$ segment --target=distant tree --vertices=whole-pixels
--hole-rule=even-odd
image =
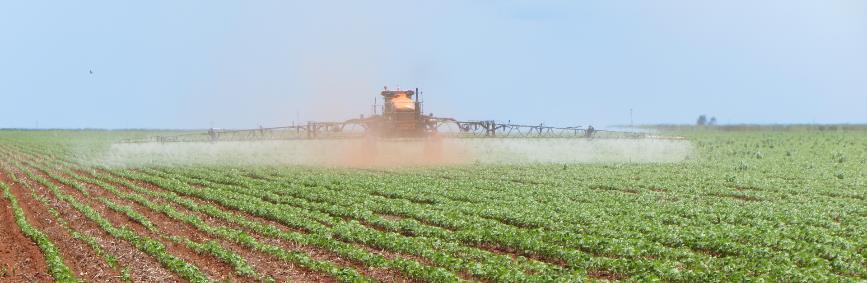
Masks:
[[[715,117],[711,117],[709,121],[708,120],[708,125],[709,125],[713,126],[717,124],[717,119]]]
[[[703,126],[707,124],[707,119],[706,115],[702,114],[702,116],[701,114],[697,120],[696,125],[701,126]]]

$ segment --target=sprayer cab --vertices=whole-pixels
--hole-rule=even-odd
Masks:
[[[381,92],[385,102],[383,114],[398,112],[416,112],[420,105],[418,101],[412,99],[417,97],[415,92],[411,90],[402,91],[400,90],[385,90]]]
[[[388,90],[386,87],[381,93],[383,100],[381,115],[376,115],[368,122],[368,128],[372,130],[375,135],[383,137],[419,137],[428,135],[428,117],[422,114],[422,106],[418,96],[418,90]]]

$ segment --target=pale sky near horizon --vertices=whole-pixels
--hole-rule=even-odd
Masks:
[[[635,124],[692,123],[700,113],[717,117],[721,123],[867,123],[867,1],[852,0],[806,1],[666,1],[454,1],[4,1],[0,7],[0,128],[31,127],[51,128],[243,128],[285,125],[297,120],[342,120],[368,113],[382,86],[423,89],[426,113],[469,120],[491,119],[532,124],[567,125],[601,125],[628,124],[631,108]]]

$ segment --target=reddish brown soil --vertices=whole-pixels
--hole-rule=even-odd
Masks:
[[[418,256],[413,255],[394,252],[385,250],[380,248],[358,244],[353,244],[353,246],[363,249],[368,252],[379,255],[392,260],[398,259],[402,259],[415,261],[428,266],[433,266],[433,263],[429,260],[425,258]],[[459,273],[458,276],[465,280],[475,281],[479,281],[481,279],[473,278],[469,274],[463,273]],[[389,281],[393,281],[408,282],[397,278]]]
[[[252,231],[247,231],[261,241],[275,245],[291,250],[304,250],[316,259],[334,262],[343,266],[350,266],[367,276],[386,282],[408,282],[412,280],[402,274],[398,271],[385,268],[368,268],[361,264],[348,260],[343,259],[338,255],[330,252],[309,247],[299,246],[290,242],[285,242],[274,239],[269,239]],[[231,211],[241,216],[267,225],[271,225],[279,228],[285,231],[293,231],[301,233],[305,233],[305,231],[292,227],[287,226],[277,222],[230,209],[209,201],[193,199],[192,200],[213,205],[227,211]],[[430,261],[422,257],[411,255],[392,252],[377,248],[358,244],[352,244],[355,246],[364,249],[369,252],[380,255],[389,259],[401,258],[416,261],[425,265],[432,266]],[[151,190],[163,190],[153,184],[144,182],[135,182],[138,184]],[[389,232],[381,227],[364,222],[362,224],[380,231]],[[397,220],[408,219],[403,217],[394,215],[383,214],[381,216]],[[468,280],[477,280],[466,274],[457,274]],[[235,224],[228,223],[215,219],[210,219],[233,227]],[[344,220],[349,221],[349,217],[344,217]],[[210,218],[204,214],[203,219]],[[239,226],[234,228],[245,230]],[[413,235],[403,234],[407,237]],[[430,226],[439,227],[434,225]]]
[[[364,275],[385,282],[408,282],[409,280],[397,271],[384,268],[369,268],[359,263],[346,259],[335,253],[314,247],[300,245],[293,242],[280,239],[270,238],[236,224],[214,218],[205,214],[191,211],[183,207],[176,205],[172,205],[175,209],[183,213],[195,215],[202,219],[209,225],[218,227],[224,226],[239,230],[245,231],[262,243],[277,246],[289,251],[301,251],[318,260],[329,261],[341,266],[350,267]],[[231,212],[239,216],[267,225],[271,225],[285,231],[289,231],[301,233],[305,233],[305,231],[284,225],[275,221],[269,220],[243,212],[224,207],[218,204],[212,202],[190,197],[183,197],[201,204],[208,204],[219,208],[224,211]],[[132,181],[136,184],[150,190],[159,191],[166,191],[150,183]],[[311,281],[308,277],[301,281]],[[118,188],[128,189],[118,185]],[[278,273],[274,278],[280,278]]]
[[[43,172],[31,168],[34,173],[50,180],[68,194],[96,210],[117,227],[125,226],[135,231],[140,235],[155,239],[165,244],[169,253],[196,265],[213,279],[235,281],[250,281],[254,279],[236,276],[231,267],[207,255],[200,255],[180,244],[176,244],[163,236],[178,235],[197,241],[211,240],[210,236],[188,224],[175,220],[132,201],[125,200],[91,184],[86,184],[89,188],[88,196],[49,177]],[[134,281],[179,281],[176,275],[166,270],[150,257],[143,254],[124,241],[112,237],[67,204],[58,200],[45,188],[38,186],[40,193],[51,201],[56,208],[75,230],[96,236],[108,252],[118,257],[122,266],[129,266]],[[397,270],[385,268],[370,268],[360,263],[345,258],[333,252],[309,246],[302,246],[290,241],[271,238],[245,229],[239,225],[213,218],[202,213],[193,212],[179,205],[169,204],[180,212],[198,216],[211,226],[224,226],[244,231],[263,243],[278,246],[288,251],[298,251],[308,254],[314,259],[332,262],[338,265],[354,269],[366,276],[382,281],[395,282],[407,282],[411,280]],[[223,240],[217,240],[222,246],[242,256],[262,275],[269,276],[279,281],[302,282],[334,282],[335,279],[320,272],[314,272],[279,259],[264,253]],[[148,230],[125,215],[111,210],[99,201],[97,197],[104,197],[118,204],[130,206],[153,222],[160,230],[160,235]],[[306,232],[279,223],[193,197],[183,197],[199,203],[207,203],[242,217],[288,231],[303,233]],[[402,257],[411,260],[420,260],[410,256],[392,253],[367,247],[370,252],[390,258]],[[149,183],[126,179],[149,190],[162,191],[166,190]],[[75,258],[86,252],[94,253],[88,250],[72,249],[63,258]],[[118,184],[111,184],[125,192],[133,191]],[[77,171],[76,173],[86,176],[93,176],[91,172]],[[152,201],[165,205],[166,201],[148,197]],[[104,279],[94,279],[83,277],[91,281],[107,281]],[[76,263],[76,273],[80,266],[90,266]],[[51,172],[66,178],[72,179],[56,172]],[[97,257],[104,266],[105,261]],[[422,259],[422,264],[430,264]],[[37,200],[28,198],[32,203]],[[46,225],[44,229],[53,229]],[[57,224],[59,230],[64,230]]]
[[[7,282],[23,282],[38,281],[43,282],[51,280],[44,258],[38,246],[30,239],[25,236],[17,225],[15,220],[10,202],[4,198],[0,197],[0,281]],[[0,180],[8,185],[12,182],[7,182],[4,174],[0,172]]]
[[[501,247],[496,245],[490,244],[482,244],[475,247],[495,254],[508,256],[514,258],[521,256],[534,260],[552,265],[568,268],[568,263],[562,259],[558,258],[550,257],[534,254],[525,253],[517,250],[513,248],[505,247]]]
[[[406,217],[397,215],[385,214],[380,214],[378,215],[385,219],[391,221],[400,221],[408,218]]]
[[[190,226],[173,220],[162,214],[153,211],[136,203],[119,198],[104,189],[92,187],[89,191],[90,196],[86,196],[76,189],[68,187],[40,172],[35,172],[44,178],[51,180],[53,184],[59,186],[65,193],[70,195],[94,209],[111,222],[116,228],[125,226],[135,231],[138,235],[159,241],[165,246],[168,253],[195,265],[211,279],[235,282],[240,280],[235,274],[232,267],[207,254],[199,254],[182,244],[170,240],[149,230],[141,224],[135,221],[124,214],[110,209],[101,202],[97,201],[98,197],[103,197],[117,204],[130,206],[149,220],[163,233],[167,236],[175,235],[185,237],[191,240],[199,242],[210,239]]]
[[[257,251],[253,251],[249,248],[240,246],[231,242],[220,240],[221,245],[235,252],[243,257],[262,275],[271,277],[281,282],[335,282],[336,280],[325,274],[308,270],[301,266],[286,262],[267,254]],[[201,213],[191,211],[178,205],[170,204],[173,208],[182,213],[186,214],[195,215],[204,220],[207,224],[215,227],[224,226],[245,231],[255,236],[256,234],[230,223],[216,219]],[[168,217],[138,205],[134,205],[137,209],[154,222],[159,228],[163,225],[153,220],[158,217],[168,219]],[[131,193],[135,192],[119,184],[112,183],[111,185],[124,192]],[[165,191],[150,184],[135,183],[151,190],[160,191]],[[151,201],[162,204],[168,204],[167,202],[150,197]],[[308,251],[303,249],[286,249],[290,251]],[[200,237],[204,238],[208,236],[203,233],[199,233]],[[200,199],[188,199],[202,203]],[[142,210],[148,211],[147,215]],[[263,239],[257,237],[257,241]]]
[[[328,261],[341,266],[351,268],[366,276],[382,282],[410,282],[410,280],[402,275],[399,271],[385,268],[368,267],[358,262],[344,258],[333,252],[310,246],[300,245],[296,243],[279,239],[269,238],[254,232],[248,231],[255,238],[259,241],[266,244],[277,246],[289,251],[301,251],[309,255],[314,259],[322,261]]]
[[[81,233],[93,236],[106,253],[116,258],[121,268],[127,268],[131,279],[136,282],[146,282],[150,281],[167,282],[176,282],[181,279],[162,267],[152,258],[141,252],[127,242],[113,237],[101,228],[95,223],[89,220],[76,210],[67,204],[56,199],[52,194],[42,191],[41,195],[47,198],[54,207],[69,224],[71,228]],[[30,198],[29,191],[26,196]]]
[[[85,243],[72,237],[70,233],[59,224],[42,203],[32,197],[29,190],[19,183],[13,183],[11,192],[15,195],[24,211],[29,223],[47,235],[50,240],[56,245],[61,256],[74,275],[87,281],[117,281],[120,277],[118,271],[113,269]],[[21,174],[16,174],[19,181],[26,181]],[[52,203],[55,209],[60,210],[58,203]]]
[[[587,273],[590,278],[599,280],[612,281],[617,281],[622,280],[628,278],[628,276],[607,270],[601,269],[591,270]]]

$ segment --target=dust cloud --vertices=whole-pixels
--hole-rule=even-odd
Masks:
[[[114,144],[98,162],[108,166],[129,167],[156,165],[164,166],[179,165],[294,165],[340,167],[369,167],[430,166],[472,164],[521,164],[544,163],[668,163],[684,161],[691,153],[691,144],[685,140],[627,139],[590,139],[549,138],[529,139],[499,138],[474,138],[454,139],[445,138],[424,140],[350,139],[261,141],[198,143],[172,143]]]

